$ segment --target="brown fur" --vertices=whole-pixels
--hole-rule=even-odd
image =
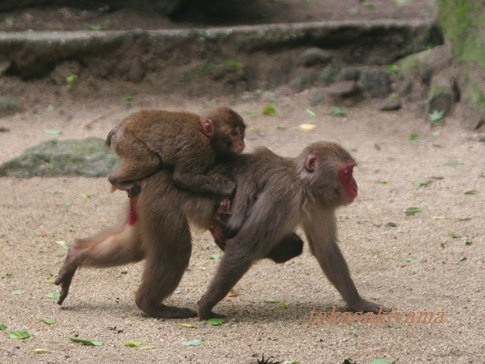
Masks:
[[[118,171],[108,177],[114,188],[128,191],[129,195],[136,195],[140,192],[139,181],[153,174],[161,168],[172,168],[174,181],[179,187],[200,193],[207,193],[225,197],[229,196],[234,192],[235,184],[219,175],[206,176],[207,171],[215,162],[217,158],[239,153],[244,149],[244,135],[245,125],[242,117],[233,110],[226,107],[219,107],[210,111],[203,117],[187,112],[173,112],[161,110],[142,110],[134,113],[126,118],[117,126],[110,131],[107,137],[106,144],[113,147],[115,151],[122,159],[122,163]]]
[[[302,226],[310,246],[310,251],[317,259],[323,271],[342,296],[352,310],[379,312],[379,305],[362,299],[351,278],[346,262],[337,245],[337,232],[335,208],[350,203],[357,193],[357,184],[346,168],[345,184],[340,176],[343,166],[356,165],[350,154],[337,144],[324,142],[309,145],[297,158],[283,158],[266,149],[260,149],[255,154],[238,155],[212,169],[216,173],[224,174],[235,180],[238,186],[228,224],[240,227],[235,237],[218,242],[226,249],[215,276],[200,301],[198,314],[200,319],[223,316],[212,312],[213,308],[250,268],[255,261],[278,253],[279,249],[292,241],[298,242],[299,238],[293,233],[298,225]],[[73,274],[78,266],[106,266],[135,261],[141,256],[147,260],[142,282],[138,290],[136,300],[138,307],[151,316],[168,318],[193,316],[196,312],[183,308],[165,306],[161,304],[176,288],[187,266],[191,252],[191,239],[188,224],[189,220],[204,228],[213,226],[213,216],[218,204],[213,198],[200,196],[173,186],[168,171],[161,171],[143,181],[143,191],[138,198],[137,208],[140,220],[123,235],[123,229],[94,238],[77,241],[68,255],[56,281],[62,288],[60,303],[66,298]],[[120,249],[127,245],[140,252],[135,258],[131,249],[120,256]],[[103,256],[109,256],[108,250],[118,258],[105,261]],[[94,250],[97,245],[103,246],[102,254]],[[289,254],[283,253],[283,259],[289,258]]]

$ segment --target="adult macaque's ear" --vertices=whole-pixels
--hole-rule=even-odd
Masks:
[[[208,119],[205,119],[202,123],[202,130],[204,134],[208,137],[209,137],[213,136],[214,132],[214,126],[212,120]]]
[[[317,162],[317,156],[312,153],[310,153],[306,158],[305,162],[305,166],[306,170],[310,172],[314,172],[316,168]]]

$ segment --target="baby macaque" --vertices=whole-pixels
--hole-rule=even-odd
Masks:
[[[208,194],[221,196],[227,198],[233,194],[236,186],[234,182],[218,174],[206,175],[208,169],[215,164],[216,160],[231,155],[241,153],[245,146],[244,140],[245,124],[241,116],[232,109],[225,107],[218,107],[211,110],[203,117],[187,112],[174,112],[162,110],[142,110],[134,113],[127,117],[117,126],[110,131],[107,137],[106,144],[112,147],[122,160],[119,170],[108,177],[114,188],[127,191],[129,196],[137,196],[140,192],[139,181],[153,174],[162,168],[173,170],[173,181],[177,186],[198,194]],[[221,208],[228,208],[229,200],[227,199],[222,202]]]

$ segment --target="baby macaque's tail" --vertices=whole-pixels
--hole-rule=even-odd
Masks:
[[[115,126],[108,134],[105,143],[109,148],[111,146],[111,142],[112,138],[117,131],[118,130],[118,126]]]

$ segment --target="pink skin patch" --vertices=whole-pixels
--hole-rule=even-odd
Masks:
[[[353,163],[344,163],[339,167],[338,174],[338,182],[343,185],[344,190],[348,201],[351,202],[354,200],[357,195],[358,191],[358,187],[356,182],[352,175],[353,171],[354,165]]]
[[[136,201],[137,197],[135,196],[130,196],[129,199],[129,208],[127,217],[126,222],[127,225],[131,226],[135,225],[138,219],[137,213],[136,210]]]

